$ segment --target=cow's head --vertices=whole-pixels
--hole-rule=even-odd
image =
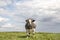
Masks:
[[[36,20],[34,20],[30,18],[25,21],[30,24],[35,21]]]

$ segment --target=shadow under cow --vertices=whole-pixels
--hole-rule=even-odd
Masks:
[[[28,36],[18,36],[18,38],[26,38]]]

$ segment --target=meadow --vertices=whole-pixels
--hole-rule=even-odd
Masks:
[[[36,32],[35,35],[33,35],[31,34],[29,38],[26,38],[26,33],[24,32],[0,32],[0,40],[60,40],[60,33],[48,33],[40,32]]]

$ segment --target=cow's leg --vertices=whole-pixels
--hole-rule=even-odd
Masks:
[[[26,29],[27,37],[27,39],[30,35],[30,30],[28,29]]]
[[[33,32],[33,36],[35,33],[35,28],[33,28],[32,30]]]

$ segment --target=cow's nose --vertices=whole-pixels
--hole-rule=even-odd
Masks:
[[[30,25],[32,21],[30,19],[29,21]]]

